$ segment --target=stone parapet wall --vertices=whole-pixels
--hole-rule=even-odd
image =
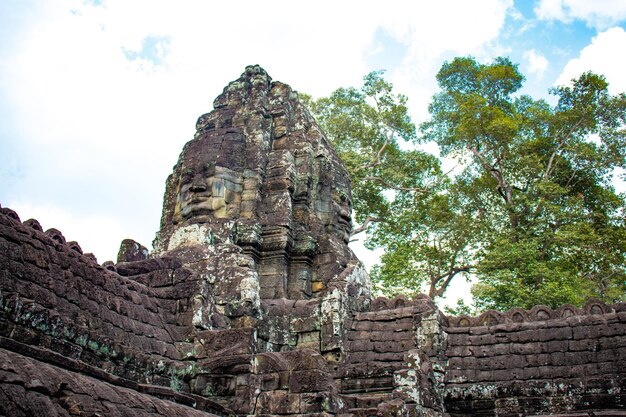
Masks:
[[[0,414],[19,415],[171,415],[175,416],[273,414],[290,415],[326,413],[343,409],[343,403],[337,395],[330,367],[320,354],[320,300],[269,300],[264,306],[266,320],[257,327],[211,330],[194,329],[189,312],[196,285],[188,277],[193,277],[171,258],[145,259],[101,266],[90,256],[82,254],[66,242],[60,232],[44,233],[34,219],[21,223],[15,212],[2,207],[0,214],[0,355],[3,365],[0,371],[0,396],[5,400],[0,407]],[[260,349],[298,350],[294,352],[258,353]],[[80,388],[85,383],[90,389]]]
[[[196,406],[196,399],[157,387],[144,386],[126,387],[103,382],[96,378],[64,369],[36,359],[5,350],[0,348],[0,414],[13,417],[52,416],[96,416],[119,417],[133,416],[140,417],[209,417],[223,414],[223,409],[215,410],[205,403],[200,410],[192,408]],[[169,401],[158,398],[160,396],[169,397]]]
[[[180,318],[175,310],[182,304],[176,297],[175,285],[170,285],[170,292],[149,287],[134,280],[110,271],[96,263],[94,259],[75,250],[66,243],[59,231],[43,232],[35,220],[20,223],[16,214],[4,208],[0,214],[0,335],[27,344],[40,345],[74,359],[104,369],[113,374],[137,381],[169,386],[176,385],[177,370],[185,367],[179,364],[189,344],[186,340],[191,329],[177,322]]]
[[[432,301],[426,297],[415,300],[410,300],[401,297],[390,300],[385,298],[374,299],[371,304],[372,311],[354,313],[346,326],[350,327],[346,333],[345,360],[335,367],[335,379],[348,409],[356,415],[386,415],[441,416],[443,410],[437,376],[440,348],[435,342],[421,348],[423,336],[433,342],[441,332],[439,326],[441,316]],[[433,335],[431,331],[438,333]]]
[[[607,305],[599,301],[591,299],[582,308],[578,308],[569,304],[563,305],[555,309],[541,305],[536,306],[529,310],[525,310],[520,308],[515,308],[505,312],[501,312],[493,310],[486,311],[478,316],[472,317],[465,315],[447,318],[447,327],[469,327],[492,326],[502,324],[510,324],[528,322],[542,322],[557,319],[565,319],[571,317],[578,316],[599,315],[621,311],[625,308],[623,304]]]
[[[487,415],[526,415],[560,413],[576,410],[601,411],[605,409],[626,409],[626,304],[608,306],[591,300],[582,310],[567,306],[554,310],[541,306],[525,311],[517,309],[505,313],[487,312],[476,318],[450,318],[447,333],[447,347],[445,351],[448,360],[445,378],[445,407],[452,416]]]
[[[489,311],[477,317],[445,317],[426,296],[415,300],[378,298],[370,301],[368,310],[354,309],[340,288],[324,297],[310,300],[263,299],[260,318],[240,323],[246,327],[205,330],[193,326],[194,293],[200,288],[197,276],[169,256],[99,266],[91,256],[82,254],[76,242],[67,243],[57,229],[44,232],[34,219],[21,223],[14,211],[0,209],[0,352],[7,364],[2,370],[1,395],[18,399],[5,402],[3,410],[21,409],[14,415],[27,415],[38,407],[69,410],[110,410],[111,415],[143,414],[141,407],[127,404],[153,404],[163,398],[168,405],[162,408],[172,415],[318,415],[441,416],[620,415],[626,410],[626,304],[606,305],[592,300],[582,308],[566,306],[554,310],[540,305],[528,311],[516,309],[504,313]],[[73,385],[55,385],[58,380],[87,378],[100,397],[91,398]],[[53,376],[49,385],[32,388],[28,378],[37,378],[34,368]]]
[[[257,329],[194,330],[188,307],[195,290],[189,274],[169,258],[149,259],[99,266],[91,256],[84,255],[68,245],[60,232],[44,233],[34,220],[21,223],[16,213],[5,208],[0,213],[0,354],[7,358],[1,386],[5,396],[15,396],[15,404],[8,400],[2,407],[3,412],[18,410],[28,398],[36,398],[32,409],[21,409],[13,415],[47,415],[34,411],[46,409],[50,412],[66,405],[77,412],[100,412],[109,409],[104,415],[153,415],[133,404],[140,402],[148,409],[155,409],[153,395],[215,411],[219,414],[286,414],[319,413],[342,406],[334,397],[332,377],[323,358],[313,351],[257,354]],[[308,301],[270,300],[264,305],[268,319],[265,326],[260,326],[262,348],[290,349],[312,347],[319,351],[319,300]],[[62,386],[71,398],[61,401],[53,395],[60,390],[57,381],[95,378],[96,397],[84,399],[79,389],[71,384]],[[54,377],[49,386],[35,388],[36,393],[30,392],[27,381],[38,376],[29,372],[36,368]],[[178,411],[173,404],[162,408],[163,415],[196,415],[193,409]],[[129,397],[117,404],[113,397],[120,390],[129,390]],[[119,385],[123,388],[108,388],[107,384]],[[39,366],[36,357],[44,362]]]

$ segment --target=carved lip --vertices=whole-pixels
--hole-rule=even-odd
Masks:
[[[190,199],[188,199],[188,204],[195,204],[207,202],[212,196],[210,195],[195,195]]]

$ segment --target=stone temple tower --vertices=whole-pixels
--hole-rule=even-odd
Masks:
[[[351,229],[351,195],[350,182],[346,169],[315,121],[290,87],[280,82],[274,82],[260,66],[248,66],[240,78],[230,83],[215,101],[213,111],[199,117],[194,138],[186,144],[167,181],[160,229],[154,242],[155,256],[177,256],[197,272],[206,285],[200,292],[197,316],[198,325],[214,303],[225,316],[258,316],[259,300],[285,299],[304,300],[323,297],[334,290],[351,295],[351,304],[364,305],[370,297],[370,282],[359,262],[347,245]]]

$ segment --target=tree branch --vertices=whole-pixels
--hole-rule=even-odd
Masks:
[[[554,160],[558,154],[559,150],[563,147],[565,143],[572,135],[574,130],[578,128],[584,119],[581,117],[561,140],[560,139],[556,148],[551,155],[547,166],[542,179],[545,180],[552,174]]]
[[[367,165],[363,168],[373,168],[381,164],[381,159],[386,147],[393,139],[394,133],[395,135],[395,130],[392,129],[389,133],[389,134],[385,141],[381,147],[377,152],[376,158],[368,165]]]
[[[471,266],[469,265],[465,265],[461,267],[451,268],[450,272],[446,275],[447,277],[443,284],[436,290],[436,296],[437,296],[441,297],[454,277],[459,273],[462,272],[469,272],[471,268]]]
[[[357,228],[352,230],[350,234],[351,237],[364,231],[368,228],[370,223],[377,222],[381,222],[385,221],[385,219],[368,216],[362,224]]]
[[[387,187],[391,189],[399,191],[409,191],[425,193],[429,190],[423,188],[417,187],[402,187],[396,186],[386,181],[379,177],[373,176],[368,176],[363,178],[364,181],[375,181],[380,183],[386,187]]]
[[[482,166],[486,170],[491,174],[493,178],[497,180],[499,187],[498,191],[503,198],[505,202],[505,204],[510,205],[512,202],[512,189],[507,183],[502,173],[499,169],[495,168],[496,165],[490,165],[476,147],[471,147],[470,149],[471,151],[479,161]]]
[[[483,168],[489,172],[498,182],[501,187],[504,188],[506,184],[503,179],[501,172],[496,168],[495,169],[496,164],[492,165],[489,164],[484,157],[478,150],[475,146],[470,148],[471,151],[479,161]]]

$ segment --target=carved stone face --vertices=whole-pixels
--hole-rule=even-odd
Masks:
[[[351,204],[349,199],[345,194],[333,191],[332,196],[333,220],[327,227],[327,231],[338,237],[346,243],[348,243],[352,229],[351,216]]]
[[[241,174],[224,167],[215,167],[208,164],[201,164],[197,166],[184,168],[179,183],[179,191],[177,197],[177,207],[176,214],[186,221],[195,216],[212,216],[216,218],[231,218],[241,202],[241,195],[243,188]]]
[[[240,161],[243,153],[243,144],[237,135],[225,135],[190,142],[183,152],[176,191],[176,202],[174,212],[174,222],[178,223],[186,221],[201,222],[208,222],[211,218],[220,219],[230,219],[238,217],[243,189],[243,181],[242,170]],[[229,167],[223,166],[230,161]]]
[[[333,187],[328,184],[322,184],[318,190],[318,195],[316,203],[316,211],[317,215],[323,222],[326,232],[337,237],[345,243],[349,243],[350,234],[352,229],[351,216],[352,211],[350,199],[347,192],[343,192],[340,188]]]

